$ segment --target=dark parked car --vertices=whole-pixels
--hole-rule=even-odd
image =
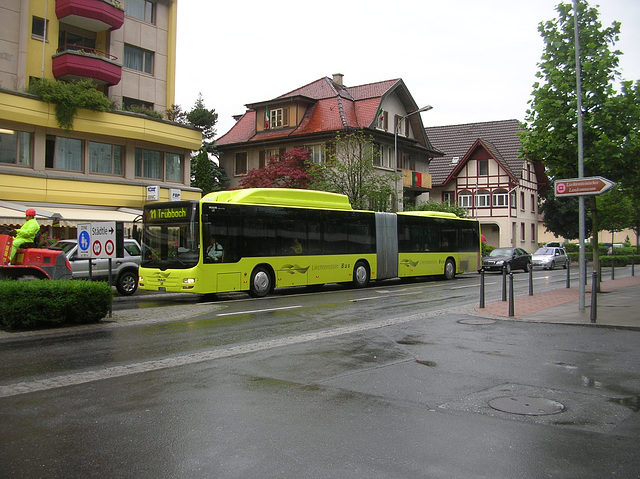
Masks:
[[[500,271],[505,270],[507,274],[516,269],[521,269],[528,273],[531,267],[531,255],[521,248],[510,248],[497,248],[491,251],[488,256],[483,257],[482,264],[484,270],[489,271]]]

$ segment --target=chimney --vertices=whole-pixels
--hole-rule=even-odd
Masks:
[[[333,82],[337,84],[338,85],[343,86],[343,79],[344,75],[340,73],[334,73],[333,76]]]

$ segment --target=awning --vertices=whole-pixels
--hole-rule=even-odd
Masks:
[[[22,225],[25,220],[25,209],[34,208],[37,214],[36,219],[40,225],[49,225],[69,227],[76,227],[81,223],[108,221],[119,221],[131,224],[142,214],[141,210],[126,208],[100,207],[94,206],[72,205],[20,203],[0,201],[0,224],[11,225]]]

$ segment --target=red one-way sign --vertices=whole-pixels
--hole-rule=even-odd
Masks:
[[[614,187],[616,183],[602,177],[596,176],[598,177],[592,177],[568,179],[560,179],[555,181],[555,193],[556,197],[580,196],[585,195],[599,195],[609,190]]]

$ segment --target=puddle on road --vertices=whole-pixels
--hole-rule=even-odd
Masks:
[[[425,366],[432,367],[436,367],[437,365],[437,363],[432,361],[424,360],[416,360],[417,363]]]
[[[609,401],[626,407],[630,409],[634,412],[640,411],[640,396],[630,396],[632,397],[617,398],[613,398],[609,399]]]

